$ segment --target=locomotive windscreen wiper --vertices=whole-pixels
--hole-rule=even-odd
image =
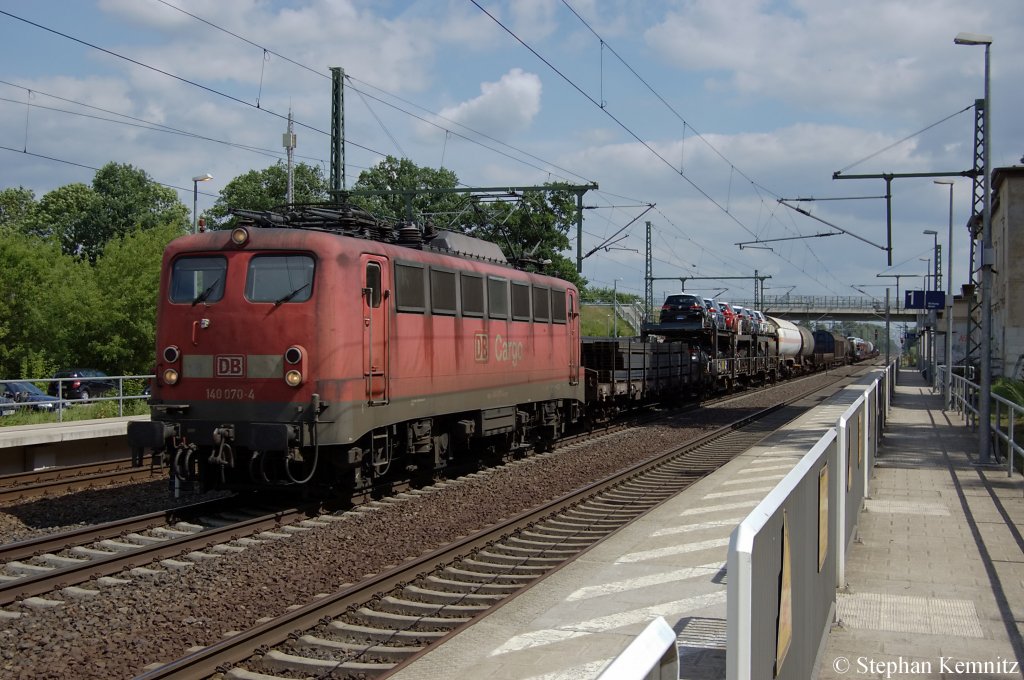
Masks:
[[[307,282],[275,301],[275,306],[278,306],[293,299],[297,294],[310,285],[309,282]]]
[[[192,306],[194,306],[201,302],[204,302],[212,293],[221,280],[218,278],[208,287],[198,295],[196,297],[192,302]]]

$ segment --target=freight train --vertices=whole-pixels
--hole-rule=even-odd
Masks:
[[[157,314],[156,376],[150,400],[151,421],[128,423],[128,439],[138,465],[147,450],[177,478],[202,488],[328,487],[355,491],[394,477],[431,476],[455,461],[550,447],[566,430],[605,421],[624,409],[645,403],[695,397],[817,369],[847,361],[846,339],[830,334],[819,343],[807,330],[775,318],[769,335],[685,334],[651,327],[639,339],[580,338],[579,290],[566,281],[513,267],[496,245],[457,233],[390,226],[351,206],[293,208],[284,213],[235,211],[245,220],[234,229],[183,236],[169,244],[163,256]]]

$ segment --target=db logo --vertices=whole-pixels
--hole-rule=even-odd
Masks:
[[[477,332],[474,336],[474,343],[475,361],[479,363],[484,363],[488,362],[489,355],[488,352],[488,337],[486,333]]]
[[[244,356],[240,355],[218,355],[216,358],[216,375],[219,377],[244,377],[245,373]]]

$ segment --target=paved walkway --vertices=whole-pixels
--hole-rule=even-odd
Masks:
[[[918,679],[925,678],[1024,678],[1017,663],[1024,660],[1024,538],[1019,527],[1024,525],[1024,485],[1019,474],[1008,479],[1005,467],[977,467],[978,434],[964,427],[957,413],[942,411],[941,395],[933,394],[916,371],[904,370],[901,374],[870,491],[860,523],[859,537],[848,553],[846,590],[838,594],[837,617],[819,662],[819,679],[872,678]]]

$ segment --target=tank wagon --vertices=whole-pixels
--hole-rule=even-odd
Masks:
[[[456,233],[385,224],[350,206],[292,207],[285,213],[235,211],[246,220],[235,229],[188,235],[169,244],[163,256],[157,315],[156,375],[150,400],[151,421],[128,423],[128,440],[138,465],[147,451],[176,478],[202,488],[305,488],[313,486],[355,491],[390,478],[430,477],[450,463],[548,447],[571,428],[603,423],[624,410],[656,402],[695,398],[808,370],[814,366],[813,336],[786,321],[774,320],[745,335],[720,329],[697,333],[651,328],[638,338],[580,338],[579,291],[567,281],[513,267],[496,245]]]

